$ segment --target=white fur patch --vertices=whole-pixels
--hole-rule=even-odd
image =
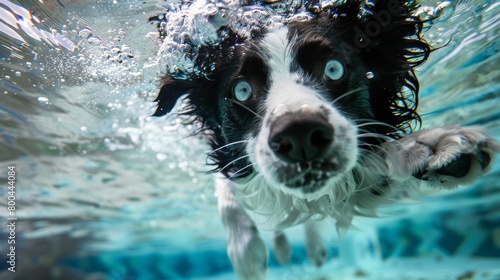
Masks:
[[[276,81],[286,79],[290,73],[290,69],[293,59],[290,49],[291,45],[288,39],[288,28],[282,27],[277,29],[273,32],[267,33],[262,41],[261,46],[263,50],[264,57],[269,59],[267,62],[271,69],[271,79]]]
[[[322,115],[326,118],[335,131],[333,143],[327,150],[332,155],[329,160],[338,162],[343,167],[338,170],[332,170],[329,186],[345,176],[344,172],[348,172],[355,164],[358,155],[357,140],[357,128],[318,92],[300,82],[300,72],[291,72],[294,53],[292,53],[294,39],[289,41],[286,28],[281,28],[266,35],[262,42],[262,53],[270,67],[270,87],[268,95],[264,103],[264,120],[256,138],[251,137],[247,146],[247,152],[257,171],[264,176],[269,187],[278,189],[284,193],[306,199],[313,200],[329,192],[328,186],[318,191],[306,193],[303,189],[286,187],[285,183],[276,176],[284,172],[289,164],[282,161],[274,155],[268,144],[270,126],[276,118],[286,113],[298,114],[305,113],[312,113]]]

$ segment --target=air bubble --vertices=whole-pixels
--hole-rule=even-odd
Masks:
[[[14,75],[18,77],[21,76],[21,72],[20,71],[16,71],[15,73],[14,71]]]
[[[313,18],[310,14],[306,13],[301,13],[297,14],[288,18],[287,21],[290,22],[301,22],[311,20]]]
[[[406,0],[408,1],[404,1],[404,4],[407,6],[413,6],[414,5],[416,0]]]
[[[208,3],[204,8],[204,16],[213,16],[218,13],[218,8],[212,3]]]
[[[130,50],[130,47],[126,45],[122,45],[121,50],[122,52],[126,52]]]
[[[94,45],[100,45],[101,43],[101,42],[100,38],[94,36],[90,36],[87,41],[91,44]]]
[[[80,30],[78,34],[79,34],[79,37],[83,38],[87,38],[91,36],[92,34],[92,30],[88,28],[83,28],[85,29]]]
[[[414,15],[423,21],[432,20],[436,18],[435,10],[434,7],[430,6],[422,6],[415,11]]]
[[[339,0],[332,0],[328,1],[322,1],[319,6],[316,6],[317,9],[331,8],[335,6],[343,3],[345,1]]]
[[[374,73],[370,71],[366,73],[366,77],[367,79],[371,79],[374,78]]]
[[[455,10],[455,8],[454,4],[448,1],[446,1],[437,5],[437,6],[434,10],[434,14],[437,16],[439,21],[445,21],[449,19],[453,14]]]
[[[38,101],[43,102],[47,102],[50,100],[48,98],[44,97],[38,97]]]
[[[163,153],[158,153],[156,156],[156,158],[160,161],[165,161],[163,160],[167,159],[167,155]]]
[[[371,7],[370,8],[375,6],[375,3],[373,1],[369,0],[365,0],[364,2],[367,7]]]
[[[192,41],[191,38],[192,35],[188,32],[183,32],[180,34],[182,42],[187,43],[187,42],[191,42]]]

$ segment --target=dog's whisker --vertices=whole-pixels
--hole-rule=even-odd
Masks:
[[[233,103],[238,105],[247,110],[253,114],[257,117],[261,119],[263,119],[263,117],[257,114],[257,113],[246,106],[235,100],[230,98],[225,99]]]
[[[331,103],[331,104],[335,104],[337,102],[341,99],[354,93],[361,91],[363,89],[362,87],[358,87],[358,88],[351,90],[335,98]]]
[[[222,172],[223,171],[228,167],[234,163],[238,161],[243,159],[248,158],[251,156],[247,154],[248,155],[244,155],[237,158],[226,164],[226,165],[219,169],[219,172]]]
[[[359,146],[362,147],[368,147],[374,150],[378,150],[383,152],[387,152],[386,150],[379,145],[366,143],[360,143]]]
[[[375,138],[382,139],[388,141],[390,141],[394,139],[389,136],[381,134],[373,133],[366,132],[368,133],[362,133],[355,136],[358,138]]]
[[[247,143],[250,141],[246,140],[239,140],[241,141],[237,141],[229,143],[211,151],[208,154],[210,155],[215,153],[221,150],[230,146],[232,146],[234,145]]]
[[[376,182],[372,182],[366,185],[367,184],[360,184],[360,187],[356,188],[356,189],[353,193],[353,195],[359,194],[364,192],[368,190],[377,188],[377,185],[381,182],[377,181],[374,181]],[[370,170],[366,170],[362,172],[365,173]],[[362,169],[364,169],[363,167]],[[360,168],[361,170],[361,167]]]
[[[382,135],[386,137],[389,137],[389,135],[375,132],[371,131],[373,130],[365,129],[359,129],[358,131],[358,135],[365,133],[371,133],[379,135]]]
[[[230,176],[229,175],[228,179],[231,179],[235,177],[241,172],[248,168],[252,167],[255,164],[251,163],[241,168]]]
[[[368,122],[359,123],[356,127],[372,126],[383,126],[388,127],[395,130],[398,130],[398,128],[392,125],[383,122],[373,121],[371,120]],[[355,121],[363,121],[366,119],[358,119]]]

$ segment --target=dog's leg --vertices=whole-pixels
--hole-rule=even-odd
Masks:
[[[266,246],[260,235],[254,222],[245,211],[237,199],[235,192],[236,190],[233,182],[219,175],[216,179],[216,183],[218,199],[218,206],[219,214],[225,227],[227,232],[228,244],[227,252],[234,269],[239,279],[258,280],[266,278],[268,255]]]
[[[285,265],[289,263],[291,258],[291,253],[292,251],[290,245],[284,232],[280,230],[281,231],[275,231],[273,237],[272,243],[274,254],[277,260],[280,264]]]
[[[389,169],[390,177],[397,180],[406,180],[412,177],[428,182],[432,186],[451,188],[461,185],[472,183],[487,171],[495,154],[500,151],[500,144],[488,135],[484,129],[477,127],[442,127],[413,133],[398,140],[383,144],[382,148],[386,163]]]
[[[324,240],[320,233],[319,226],[319,222],[310,219],[305,222],[305,228],[306,248],[307,254],[309,258],[313,263],[317,267],[321,267],[327,259],[328,255]]]

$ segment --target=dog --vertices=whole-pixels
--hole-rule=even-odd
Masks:
[[[278,262],[289,263],[291,250],[283,230],[293,225],[305,224],[307,254],[316,266],[321,266],[328,256],[317,229],[317,219],[333,218],[339,231],[347,229],[355,215],[374,216],[378,207],[411,195],[412,190],[423,184],[433,187],[450,189],[473,182],[489,170],[494,155],[500,150],[500,145],[481,127],[448,126],[414,132],[421,120],[417,112],[419,85],[414,68],[424,63],[433,49],[420,37],[424,22],[411,14],[417,8],[399,0],[375,0],[368,3],[356,0],[329,7],[307,6],[311,19],[293,21],[260,30],[244,36],[224,25],[217,33],[221,39],[217,44],[193,46],[192,55],[196,71],[181,70],[163,76],[154,116],[161,116],[171,112],[179,98],[186,103],[179,113],[202,126],[200,130],[213,150],[208,154],[213,161],[219,213],[227,232],[229,258],[239,279],[266,279],[268,252],[257,227],[256,217],[261,217],[274,231],[272,243]]]

